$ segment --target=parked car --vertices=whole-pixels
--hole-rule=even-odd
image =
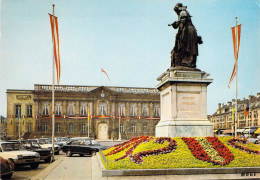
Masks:
[[[41,148],[49,149],[52,150],[52,142],[47,138],[38,138],[40,139],[36,139],[39,144],[40,144]],[[55,144],[54,145],[54,154],[57,155],[58,155],[61,147],[59,145]]]
[[[39,165],[40,157],[39,153],[30,151],[27,151],[20,143],[16,142],[6,142],[2,141],[1,143],[0,141],[0,156],[4,157],[3,158],[11,160],[15,165],[15,166],[19,166],[30,165],[30,166],[32,169],[36,169]]]
[[[64,137],[58,137],[56,138],[55,139],[55,143],[61,146],[65,145],[66,143],[69,139],[70,138]]]
[[[20,142],[26,150],[32,151],[36,152],[40,154],[40,160],[44,160],[46,163],[51,161],[51,150],[49,149],[41,148],[41,147],[37,141],[29,140],[13,140],[10,142]]]
[[[10,179],[12,175],[14,172],[15,165],[14,164],[9,158],[9,160],[5,159],[4,158],[0,156],[1,165],[0,168],[1,166],[0,171],[1,179]]]
[[[88,155],[92,156],[96,154],[97,151],[98,153],[100,149],[101,150],[108,148],[106,146],[102,146],[95,140],[88,138],[78,138],[74,139],[72,138],[67,144],[62,147],[62,151],[66,153],[66,156],[70,157],[71,156],[74,154],[78,154],[81,156]]]
[[[247,138],[247,141],[251,142],[249,143],[259,144],[259,139],[257,138]]]

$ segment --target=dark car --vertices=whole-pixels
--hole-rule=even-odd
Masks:
[[[78,138],[70,140],[66,145],[65,145],[61,148],[63,152],[65,152],[68,157],[72,156],[74,154],[78,154],[81,156],[88,155],[92,156],[96,154],[97,151],[98,153],[100,149],[101,150],[108,148],[106,146],[102,146],[95,140],[88,138],[82,138],[76,139]]]
[[[15,167],[14,163],[10,160],[4,159],[4,158],[0,156],[1,164],[0,172],[1,178],[2,179],[10,179],[12,175],[14,172]]]
[[[12,142],[20,142],[25,149],[27,150],[36,152],[40,154],[40,160],[44,160],[47,163],[51,161],[51,151],[50,149],[46,149],[42,148],[41,147],[37,141],[33,140],[12,140]]]

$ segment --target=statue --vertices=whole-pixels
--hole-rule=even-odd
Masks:
[[[196,68],[196,64],[198,53],[198,44],[203,44],[202,39],[201,37],[197,35],[197,31],[192,23],[191,18],[192,17],[187,10],[187,6],[183,6],[182,3],[177,3],[174,8],[174,11],[177,13],[178,17],[178,21],[173,22],[172,24],[168,24],[168,26],[172,26],[175,30],[176,29],[178,28],[178,32],[176,35],[175,45],[171,52],[171,67],[175,67],[179,66],[192,68]]]

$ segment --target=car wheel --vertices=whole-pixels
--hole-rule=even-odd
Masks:
[[[51,156],[49,157],[48,158],[44,160],[47,164],[48,163],[51,161]]]
[[[59,151],[54,153],[55,155],[59,155]]]
[[[38,168],[39,164],[40,163],[34,163],[30,164],[30,166],[33,170],[34,169]]]
[[[72,155],[71,151],[67,151],[66,154],[67,157],[71,157]]]
[[[259,144],[259,141],[257,140],[256,139],[255,144]]]
[[[96,151],[91,151],[91,157],[95,155],[96,155]]]
[[[5,175],[1,178],[5,179],[11,179],[11,177],[13,173],[10,174],[6,175]]]
[[[84,155],[85,154],[80,154],[80,157],[83,157]]]

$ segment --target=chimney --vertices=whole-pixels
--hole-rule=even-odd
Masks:
[[[221,109],[221,103],[218,104],[218,109]]]

